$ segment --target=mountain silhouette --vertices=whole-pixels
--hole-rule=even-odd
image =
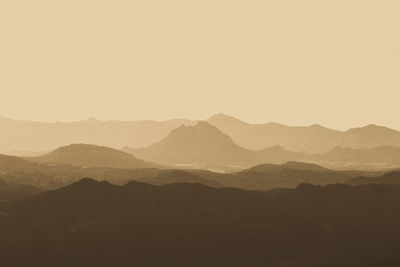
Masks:
[[[183,165],[189,165],[195,167],[208,164],[247,165],[254,161],[254,156],[252,151],[243,148],[234,143],[232,139],[215,127],[205,122],[200,122],[195,126],[182,126],[174,130],[165,138],[145,148],[139,149],[133,149],[125,148],[124,151],[129,152],[138,157],[149,160],[166,164]]]
[[[43,156],[30,158],[30,160],[43,163],[48,163],[67,164],[88,167],[99,167],[122,168],[144,168],[161,167],[161,166],[135,158],[135,157],[127,153],[107,147],[84,144],[74,144],[67,146],[61,147]]]
[[[309,127],[295,126],[292,127],[276,123],[252,124],[244,122],[224,114],[217,114],[208,119],[207,122],[217,127],[232,137],[233,140],[243,147],[255,150],[260,150],[268,147],[277,146],[281,146],[286,150],[306,153],[310,154],[323,153],[328,151],[340,142],[341,132],[323,127],[318,125],[314,125]]]
[[[119,149],[125,146],[137,147],[141,147],[149,145],[167,136],[170,131],[183,124],[188,125],[194,124],[194,122],[183,119],[179,119],[164,121],[153,121],[149,120],[135,121],[103,121],[92,118],[87,120],[72,122],[60,122],[50,123],[14,120],[5,118],[0,118],[0,149],[0,153],[22,155],[27,153],[18,153],[18,151],[29,151],[29,157],[40,151],[48,151],[63,146],[76,143],[87,143]]]
[[[218,164],[242,168],[265,162],[278,163],[282,163],[291,160],[296,160],[302,157],[302,153],[297,153],[286,151],[280,147],[267,148],[261,151],[253,151],[241,147],[234,142],[231,137],[224,133],[216,127],[206,122],[199,122],[194,126],[182,126],[174,130],[164,139],[145,148],[137,149],[124,148],[124,151],[132,154],[140,158],[164,164],[171,164],[177,166],[188,166],[194,168],[198,168],[213,164]]]
[[[0,252],[4,266],[55,266],[58,262],[76,266],[269,266],[321,266],[334,267],[367,266],[371,264],[387,262],[387,259],[398,259],[400,231],[398,226],[400,222],[400,187],[386,184],[353,186],[336,184],[323,187],[303,183],[296,188],[263,192],[223,188],[217,189],[197,184],[175,184],[156,186],[135,182],[119,186],[86,178],[69,186],[6,205],[0,205]]]
[[[254,124],[247,123],[227,115],[223,114],[217,114],[208,119],[207,121],[232,137],[236,143],[246,148],[254,150],[259,150],[268,147],[279,145],[285,149],[291,151],[301,152],[309,154],[322,154],[328,152],[337,146],[353,148],[353,149],[370,148],[385,146],[391,146],[400,147],[400,132],[389,128],[373,125],[341,131],[329,129],[318,125],[314,125],[306,127],[302,126],[288,126],[276,123]]]
[[[146,147],[164,138],[174,129],[181,125],[194,126],[198,121],[179,119],[164,121],[103,121],[92,118],[87,120],[72,122],[63,122],[47,123],[27,121],[18,121],[0,117],[0,153],[22,156],[33,156],[56,148],[74,143],[87,143],[119,149],[123,147],[129,147],[133,148]],[[354,128],[344,131],[333,130],[316,124],[309,126],[289,126],[277,123],[251,124],[221,113],[213,116],[206,121],[230,136],[235,143],[244,148],[251,150],[261,150],[269,147],[280,146],[285,150],[310,154],[325,154],[337,146],[359,149],[372,148],[383,146],[400,147],[400,132],[389,128],[373,125],[358,128]]]
[[[373,148],[383,146],[391,146],[400,147],[400,132],[390,128],[374,125],[369,125],[364,127],[350,129],[344,133],[340,146],[344,147],[348,147],[356,149],[369,148]]]

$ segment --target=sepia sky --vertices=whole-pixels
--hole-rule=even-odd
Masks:
[[[89,118],[129,120],[146,119],[162,120],[179,117],[194,119],[204,119],[215,113],[223,112],[250,122],[264,122],[273,121],[293,125],[307,125],[318,123],[332,128],[343,129],[374,123],[400,129],[400,0],[204,0],[200,1],[180,0],[57,0],[1,0],[0,5],[0,115],[13,118],[46,121],[68,121]]]

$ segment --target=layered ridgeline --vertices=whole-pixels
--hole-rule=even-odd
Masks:
[[[94,119],[67,123],[47,123],[23,121],[17,121],[0,117],[0,153],[28,156],[35,156],[58,147],[76,143],[87,143],[120,149],[125,146],[135,148],[148,146],[164,138],[174,129],[182,125],[196,125],[196,121],[178,119],[166,121],[133,121],[129,122],[119,121],[102,121]],[[392,129],[374,125],[342,131],[333,130],[317,125],[307,126],[288,126],[276,123],[251,124],[223,114],[213,116],[206,121],[231,137],[235,143],[244,148],[251,150],[259,150],[275,146],[280,146],[285,150],[310,154],[325,154],[337,146],[355,149],[365,149],[386,146],[400,147],[400,132]]]
[[[398,266],[400,230],[400,187],[395,185],[370,185],[354,186],[336,184],[324,187],[302,184],[294,189],[274,190],[266,192],[246,191],[235,189],[218,189],[196,184],[175,184],[158,187],[135,182],[119,186],[86,178],[65,188],[41,194],[25,200],[0,205],[0,253],[3,266],[57,266],[61,262],[67,266],[242,266],[256,267],[261,266],[319,266],[334,267]]]
[[[108,148],[86,145],[73,145],[67,147],[63,147],[43,157],[23,159],[11,156],[0,155],[0,180],[14,184],[24,184],[48,190],[61,187],[72,183],[84,177],[90,177],[100,180],[106,180],[115,184],[125,184],[133,180],[158,185],[174,183],[197,183],[215,187],[231,187],[255,190],[265,190],[275,188],[293,188],[304,182],[319,185],[341,183],[360,176],[369,177],[380,176],[382,172],[348,171],[337,171],[321,167],[313,164],[296,162],[290,162],[279,165],[263,164],[236,172],[224,173],[218,173],[206,170],[196,169],[169,169],[151,168],[154,164],[139,160],[128,154]]]
[[[20,158],[14,156],[0,155],[0,179],[10,183],[17,183],[40,187],[44,189],[50,189],[64,186],[84,177],[89,176],[99,179],[109,179],[111,182],[119,184],[129,182],[131,170],[147,168],[164,168],[163,166],[153,163],[138,159],[131,155],[111,148],[92,145],[80,144],[76,144],[59,148],[43,156],[35,157]]]
[[[173,129],[178,127],[183,124],[193,124],[194,122],[187,120],[180,119],[165,121],[102,121],[95,119],[73,122],[65,122],[48,123],[25,121],[18,121],[0,117],[0,153],[7,154],[13,154],[21,156],[38,156],[38,151],[43,154],[58,147],[76,143],[86,143],[117,148],[121,148],[125,146],[139,147],[148,145],[163,138]]]
[[[278,145],[282,146],[286,150],[306,153],[309,154],[320,154],[328,152],[336,146],[347,147],[355,149],[374,148],[382,146],[391,146],[400,147],[400,132],[395,130],[380,126],[370,125],[363,127],[350,129],[346,131],[339,131],[326,128],[319,125],[314,125],[306,127],[296,126],[288,126],[276,123],[252,124],[244,122],[224,114],[219,114],[213,116],[206,121],[217,127],[222,131],[230,136],[238,144],[246,148],[256,150]]]
[[[333,168],[361,168],[365,169],[394,168],[400,166],[400,147],[384,146],[373,148],[357,149],[337,147],[326,153],[311,155],[299,152],[293,152],[286,150],[281,146],[274,146],[256,151],[239,146],[231,137],[220,130],[216,127],[206,122],[200,122],[194,126],[182,126],[174,130],[165,138],[147,147],[138,149],[134,149],[127,147],[122,150],[136,156],[150,161],[182,167],[203,168],[218,170],[231,170],[243,168],[265,163],[281,164],[290,161],[301,161],[319,164]]]
[[[400,147],[386,146],[381,146],[379,147],[363,149],[354,149],[350,148],[336,147],[327,153],[319,155],[315,155],[309,158],[322,162],[329,164],[330,162],[335,163],[338,165],[358,165],[363,164],[375,166],[392,166],[390,165],[400,166]]]
[[[322,127],[323,126],[315,125],[309,127],[295,126],[292,127],[277,123],[251,124],[237,119],[224,114],[217,114],[208,119],[207,121],[232,137],[233,140],[242,146],[254,150],[259,150],[264,148],[278,145],[288,150],[312,154],[319,153],[323,153],[328,151],[334,147],[340,144],[342,132]]]
[[[378,176],[380,174],[365,172],[352,172],[336,171],[324,168],[317,165],[297,162],[289,162],[281,165],[267,164],[258,165],[238,172],[226,173],[217,173],[205,170],[167,170],[169,169],[155,171],[145,170],[137,170],[132,172],[130,178],[134,180],[155,185],[164,185],[178,182],[185,183],[197,183],[214,187],[223,187],[238,188],[252,190],[266,190],[276,188],[294,188],[303,183],[308,183],[316,185],[323,185],[348,182],[347,181],[362,175]]]
[[[283,163],[292,160],[296,160],[302,157],[302,153],[295,153],[286,151],[280,147],[273,147],[258,151],[254,151],[241,147],[234,142],[231,137],[224,133],[216,127],[206,122],[199,122],[194,126],[182,126],[174,130],[165,138],[147,147],[143,148],[135,149],[127,147],[122,150],[143,159],[170,165],[203,168],[215,165],[222,165],[230,167],[234,167],[243,168],[266,162],[275,163]]]

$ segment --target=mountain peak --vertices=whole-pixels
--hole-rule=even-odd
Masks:
[[[94,117],[90,117],[86,119],[82,122],[87,122],[92,123],[99,122],[101,121]]]
[[[247,123],[231,116],[223,113],[219,113],[214,115],[208,119],[206,121],[214,125],[214,124],[225,123],[234,123],[247,124]]]

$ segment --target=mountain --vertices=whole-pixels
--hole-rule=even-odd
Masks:
[[[196,168],[196,165],[217,164],[236,164],[238,165],[251,163],[252,151],[243,148],[235,144],[229,136],[225,134],[215,127],[205,122],[200,122],[195,126],[182,126],[174,130],[166,137],[160,141],[153,144],[145,148],[139,149],[133,149],[125,148],[124,151],[129,152],[134,155],[145,159],[166,164],[183,165],[190,165]]]
[[[6,205],[0,205],[0,252],[4,266],[54,266],[61,262],[66,266],[245,266],[253,267],[264,266],[315,266],[336,267],[365,266],[388,261],[395,262],[399,259],[400,187],[393,185],[369,185],[353,186],[336,184],[323,187],[303,183],[294,189],[276,190],[264,192],[222,188],[218,189],[196,184],[176,184],[156,186],[133,182],[122,187],[86,178],[69,186]]]
[[[329,129],[318,125],[314,125],[306,127],[300,126],[288,126],[276,123],[254,124],[247,123],[227,115],[223,114],[216,114],[206,121],[217,127],[222,131],[229,135],[239,145],[252,150],[259,150],[264,148],[278,145],[289,151],[301,152],[309,154],[322,154],[328,152],[337,146],[353,148],[354,149],[373,148],[383,146],[389,146],[400,147],[400,132],[395,130],[380,126],[373,125],[341,131]]]
[[[29,151],[29,156],[39,153],[34,151],[45,151],[52,150],[58,147],[76,143],[87,143],[119,149],[125,146],[137,147],[141,147],[149,145],[167,136],[170,131],[182,125],[191,125],[195,123],[189,120],[179,119],[164,121],[103,121],[95,119],[91,119],[74,122],[62,122],[48,123],[28,121],[19,121],[0,117],[0,152],[4,154],[15,154],[20,156],[24,154],[17,151]]]
[[[339,131],[329,129],[318,125],[314,125],[309,127],[295,126],[292,127],[276,123],[252,124],[244,122],[224,114],[217,114],[208,119],[207,122],[217,127],[222,131],[228,134],[238,144],[246,148],[254,150],[258,150],[274,146],[281,146],[286,150],[306,153],[310,154],[326,152],[339,143],[342,133]]]
[[[93,119],[74,122],[61,122],[49,123],[12,120],[0,116],[0,153],[21,156],[36,156],[58,147],[76,143],[87,143],[119,149],[123,147],[129,147],[133,148],[146,147],[164,138],[174,129],[182,125],[194,126],[198,121],[182,119],[177,119],[165,121],[104,121]],[[288,126],[276,123],[253,124],[245,122],[224,114],[217,114],[206,120],[209,123],[230,136],[235,143],[244,148],[258,151],[269,147],[280,146],[285,150],[310,154],[325,154],[337,146],[359,149],[372,148],[383,146],[400,147],[400,132],[389,128],[373,125],[341,131],[333,130],[316,124],[309,126]]]
[[[66,164],[87,167],[98,167],[121,168],[133,168],[131,169],[161,167],[161,166],[135,158],[135,157],[125,152],[107,147],[85,144],[75,144],[67,146],[61,147],[43,156],[30,158],[29,159],[36,162],[47,163]]]
[[[74,145],[61,149],[57,152],[45,158],[36,158],[30,159],[40,162],[34,162],[16,157],[0,155],[0,178],[8,183],[29,185],[46,189],[55,189],[72,183],[83,177],[90,177],[100,180],[106,180],[114,184],[125,184],[133,180],[159,185],[179,182],[203,184],[214,187],[230,187],[255,190],[264,190],[276,188],[293,188],[304,182],[319,185],[323,185],[335,183],[340,183],[359,176],[368,177],[374,177],[381,176],[385,172],[354,171],[337,171],[325,168],[315,164],[291,161],[281,164],[262,164],[239,171],[223,173],[218,173],[206,170],[186,168],[182,170],[164,169],[155,168],[153,164],[137,160],[129,154],[107,148],[88,145]],[[271,148],[271,151],[278,150],[274,153],[279,156],[280,148]],[[260,160],[258,152],[252,152],[255,159]],[[273,162],[277,160],[271,158]],[[147,168],[134,169],[141,167]]]
[[[240,147],[233,141],[231,137],[224,133],[216,127],[206,122],[199,122],[194,126],[182,126],[174,130],[165,138],[145,148],[137,149],[124,148],[124,151],[132,154],[140,158],[164,164],[171,164],[177,166],[186,166],[194,168],[203,167],[211,164],[217,164],[231,166],[235,166],[242,168],[265,162],[280,163],[298,158],[300,155],[282,149],[278,147],[268,148],[262,151],[253,151]]]
[[[369,148],[373,148],[383,146],[391,146],[400,147],[400,132],[390,128],[374,125],[369,125],[364,127],[350,129],[344,133],[340,146],[344,147],[348,147],[356,149]]]

